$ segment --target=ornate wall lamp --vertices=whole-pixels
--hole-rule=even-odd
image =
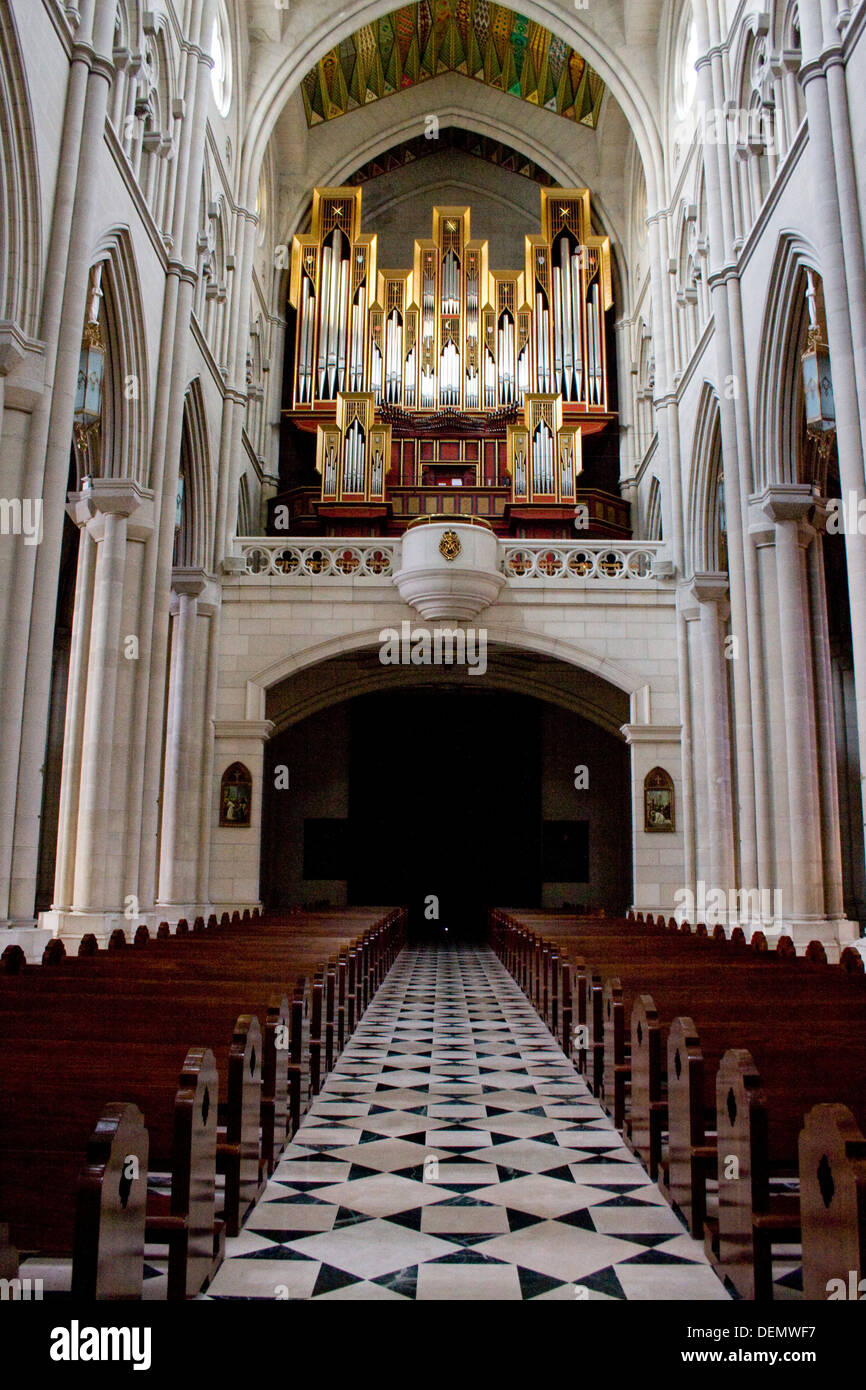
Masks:
[[[101,287],[102,264],[91,270],[90,292],[87,317],[81,348],[74,414],[74,436],[79,455],[82,479],[93,475],[94,437],[101,423],[106,354],[99,324],[99,306],[103,293]]]
[[[802,354],[802,364],[805,404],[806,425],[809,435],[817,441],[820,462],[825,466],[835,439],[836,429],[835,405],[829,347],[823,340],[817,312],[817,296],[812,270],[807,270],[807,296],[809,323],[806,351]]]

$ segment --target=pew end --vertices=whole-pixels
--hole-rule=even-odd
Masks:
[[[707,1213],[707,1178],[715,1173],[716,1147],[709,1139],[704,1100],[704,1057],[697,1028],[691,1018],[682,1016],[675,1019],[669,1030],[667,1049],[667,1111],[669,1136],[668,1145],[666,1196],[685,1221],[693,1237],[702,1239]]]
[[[759,1072],[748,1049],[730,1049],[722,1057],[717,1075],[717,1141],[719,1196],[718,1223],[719,1238],[717,1271],[745,1300],[768,1301],[772,1299],[772,1245],[799,1241],[800,1232],[799,1198],[793,1195],[770,1196],[770,1179],[767,1100]]]
[[[631,1100],[628,1133],[629,1146],[644,1163],[654,1181],[658,1178],[661,1155],[661,1141],[666,1108],[662,1100],[661,1051],[661,1031],[657,1009],[651,994],[641,994],[634,1003],[631,1016]]]
[[[806,1116],[799,1140],[800,1201],[802,1226],[803,1290],[805,1299],[823,1301],[829,1297],[848,1298],[860,1296],[860,1281],[866,1278],[866,1141],[850,1110],[840,1104],[818,1104]]]
[[[72,1297],[83,1300],[129,1301],[142,1299],[148,1160],[148,1135],[141,1112],[135,1105],[114,1103],[106,1105],[87,1145],[85,1163],[79,1175],[76,1199],[72,1282]]]
[[[178,1300],[193,1297],[208,1286],[221,1262],[224,1249],[223,1223],[216,1220],[215,1191],[218,1099],[218,1076],[213,1052],[207,1048],[193,1048],[187,1053],[179,1079],[174,1109],[173,1165],[170,1196],[149,1193],[146,1232],[149,1241],[169,1244],[168,1300]]]

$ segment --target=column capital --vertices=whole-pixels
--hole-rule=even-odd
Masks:
[[[114,515],[128,518],[138,514],[128,533],[131,539],[145,540],[153,529],[153,492],[142,487],[136,480],[128,478],[95,478],[86,480],[87,484],[79,493],[69,494],[66,511],[78,528],[88,527],[96,540],[100,539],[106,515]]]
[[[777,525],[786,522],[810,522],[819,500],[819,495],[813,484],[770,484],[763,493],[752,499],[766,518]]]
[[[204,570],[196,568],[174,568],[172,571],[171,586],[173,593],[180,597],[186,597],[197,598],[206,591],[210,580]]]
[[[729,579],[726,572],[697,572],[692,577],[687,590],[689,596],[699,605],[726,603],[729,592]]]
[[[44,390],[45,360],[44,344],[29,337],[18,322],[0,319],[0,377],[5,378],[5,401],[9,406],[26,411],[32,410]]]

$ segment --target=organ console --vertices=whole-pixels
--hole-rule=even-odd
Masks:
[[[526,238],[524,266],[518,270],[491,270],[487,241],[473,239],[468,207],[434,207],[431,237],[416,239],[411,270],[379,267],[376,235],[362,232],[360,187],[315,189],[310,233],[293,238],[289,299],[296,313],[289,416],[298,428],[317,432],[316,467],[322,483],[316,507],[321,522],[348,527],[353,520],[397,533],[416,516],[438,508],[422,495],[425,489],[450,489],[446,512],[484,514],[497,529],[532,535],[534,509],[545,507],[545,522],[564,526],[577,498],[584,439],[610,424],[605,314],[612,306],[610,239],[592,234],[589,190],[541,188],[541,233]],[[604,535],[622,531],[627,520],[622,505]]]

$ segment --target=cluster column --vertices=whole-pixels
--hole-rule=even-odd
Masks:
[[[139,907],[133,886],[126,876],[126,821],[129,814],[127,741],[133,718],[134,671],[139,655],[135,632],[142,544],[152,531],[152,495],[130,479],[97,479],[69,505],[70,513],[82,529],[72,643],[60,807],[59,841],[54,904],[43,924],[76,939],[90,930],[103,942],[114,927],[136,925]]]

